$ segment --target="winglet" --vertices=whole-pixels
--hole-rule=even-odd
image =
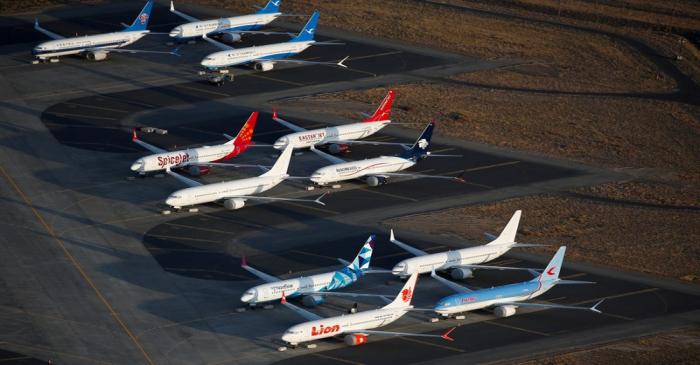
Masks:
[[[390,232],[390,241],[395,241],[395,237],[393,229],[391,229]]]
[[[136,134],[136,129],[134,129],[136,128],[132,129],[132,141],[137,141],[139,139],[137,133]]]
[[[596,308],[600,305],[600,304],[604,302],[605,298],[603,298],[590,308],[589,309],[594,312],[601,314],[602,312]]]
[[[272,108],[272,113],[273,111],[272,118],[273,120],[278,119],[278,115],[277,110],[276,108]]]
[[[281,304],[285,304],[287,303],[286,296],[284,291],[282,291]]]
[[[241,259],[241,265],[239,266],[243,267],[248,266],[247,263],[246,257],[244,256],[242,256]]]
[[[174,4],[172,0],[170,2],[170,11],[173,12],[175,11]]]
[[[454,339],[448,336],[456,329],[456,327],[452,327],[443,334],[440,337],[446,340],[450,341],[454,341]]]
[[[35,17],[35,21],[34,26],[35,28],[39,27],[38,17]]]

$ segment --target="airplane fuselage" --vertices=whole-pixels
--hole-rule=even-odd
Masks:
[[[554,285],[536,280],[530,281],[477,290],[467,293],[453,294],[438,301],[434,308],[435,312],[445,315],[476,310],[496,306],[502,303],[509,303],[529,300],[538,296],[549,290]]]
[[[326,290],[331,282],[335,272],[329,272],[320,274],[268,283],[258,285],[246,291],[241,298],[242,302],[251,304],[281,299],[283,295],[287,297],[293,297],[307,293]]]
[[[227,145],[223,144],[214,146],[196,148],[160,153],[147,156],[138,159],[132,165],[130,170],[143,173],[147,172],[158,171],[169,169],[181,168],[200,163],[215,162],[229,159],[238,155],[246,149],[244,145],[235,145],[231,144]]]
[[[331,337],[346,333],[362,333],[362,330],[369,330],[387,325],[397,320],[407,313],[407,309],[412,307],[406,307],[404,308],[384,308],[316,320],[303,323],[291,327],[282,335],[282,340],[293,345],[314,340]]]
[[[317,170],[311,175],[310,180],[319,185],[323,185],[335,182],[356,179],[368,176],[376,175],[381,176],[382,173],[396,172],[404,170],[415,165],[415,161],[393,156],[383,156],[379,157],[326,166]]]
[[[355,123],[291,133],[277,139],[273,147],[280,150],[285,148],[287,144],[292,143],[295,149],[304,148],[308,148],[312,146],[337,142],[351,140],[355,140],[365,138],[379,131],[392,121],[388,120],[386,121]]]
[[[414,257],[403,260],[396,264],[392,270],[393,275],[405,276],[409,276],[413,273],[429,273],[433,270],[437,271],[457,267],[461,265],[480,264],[496,259],[510,250],[512,244],[499,244],[497,245],[485,245],[444,252],[437,253]]]
[[[288,175],[284,175],[264,176],[260,176],[225,182],[216,183],[182,189],[171,194],[166,200],[166,204],[175,208],[213,202],[235,196],[248,195],[254,195],[268,190],[274,187],[283,181]]]
[[[44,59],[57,57],[67,55],[99,51],[103,50],[108,53],[109,49],[124,47],[135,42],[147,34],[149,30],[138,31],[116,32],[102,34],[67,38],[52,40],[39,44],[32,50],[32,54],[39,59]]]
[[[269,13],[265,14],[255,14],[192,22],[180,25],[172,29],[168,36],[178,38],[202,37],[202,35],[215,33],[228,32],[234,33],[237,31],[246,31],[259,29],[279,17],[282,13]]]
[[[249,63],[250,62],[256,62],[261,63],[267,61],[272,63],[276,59],[281,59],[293,56],[303,51],[316,42],[312,40],[311,41],[293,42],[289,42],[258,46],[221,51],[210,54],[204,58],[200,65],[210,69],[215,69]]]

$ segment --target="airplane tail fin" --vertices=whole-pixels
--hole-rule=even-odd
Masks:
[[[139,14],[134,20],[131,25],[124,29],[124,31],[142,31],[147,29],[148,24],[153,5],[153,0],[149,0]]]
[[[515,239],[518,228],[521,215],[521,210],[517,210],[513,215],[499,236],[486,245],[506,244],[515,243]]]
[[[434,122],[430,122],[423,131],[420,136],[412,146],[411,148],[403,152],[401,158],[418,160],[428,155],[428,151],[435,124]]]
[[[542,282],[549,282],[558,280],[562,265],[566,249],[566,246],[561,246],[550,261],[545,269],[535,280]]]
[[[270,176],[283,175],[287,173],[294,147],[290,142],[280,155],[274,165],[270,168],[271,169],[260,176]]]
[[[232,144],[236,146],[242,147],[246,147],[251,144],[254,131],[257,121],[259,114],[260,113],[256,111],[251,114],[248,119],[238,133],[235,138],[234,138],[224,144],[230,145]]]
[[[319,10],[315,10],[311,17],[304,27],[297,36],[291,39],[290,42],[296,42],[313,41],[317,26],[320,14]]]
[[[412,274],[394,300],[383,308],[403,308],[410,307],[411,301],[413,297],[418,276],[418,272]]]
[[[389,90],[387,94],[380,104],[373,115],[363,121],[365,122],[369,122],[386,121],[390,120],[391,110],[395,96],[395,92],[393,90]]]
[[[259,14],[264,14],[277,13],[279,12],[279,8],[282,1],[283,0],[269,0],[265,7],[261,9],[256,13]]]
[[[347,267],[354,272],[361,274],[363,270],[369,269],[371,259],[373,251],[374,244],[376,237],[375,235],[370,235],[363,246],[360,250],[355,258]]]

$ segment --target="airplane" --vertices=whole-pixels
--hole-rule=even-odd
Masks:
[[[271,168],[260,176],[208,184],[203,184],[173,172],[170,168],[166,168],[166,172],[189,187],[174,192],[164,201],[167,205],[179,210],[181,207],[214,202],[223,200],[223,204],[226,209],[235,210],[244,207],[247,200],[308,202],[325,205],[321,200],[325,194],[313,200],[289,198],[257,196],[253,195],[269,190],[288,178],[287,172],[293,150],[291,146],[283,151]]]
[[[150,151],[154,154],[137,159],[131,166],[131,170],[143,174],[150,172],[177,168],[184,170],[192,176],[202,176],[208,173],[210,167],[216,166],[233,167],[238,165],[230,164],[223,164],[217,163],[235,157],[246,151],[250,146],[259,113],[253,112],[243,126],[237,135],[224,144],[191,148],[184,150],[168,151],[150,144],[139,139],[136,130],[132,130],[132,141]]]
[[[287,302],[286,298],[283,294],[281,303],[309,321],[289,327],[280,338],[286,343],[292,346],[302,343],[325,338],[344,335],[344,342],[351,346],[361,345],[367,342],[367,335],[423,337],[441,338],[450,341],[454,341],[449,335],[456,327],[450,329],[441,335],[381,331],[373,329],[387,325],[397,320],[413,309],[411,302],[414,295],[418,273],[412,275],[392,302],[383,307],[377,309],[361,312],[326,318],[320,316]]]
[[[268,71],[274,68],[275,63],[281,62],[302,64],[333,65],[347,68],[343,63],[349,58],[347,57],[338,62],[319,62],[289,59],[286,58],[300,53],[312,45],[337,45],[337,43],[325,42],[315,42],[314,37],[318,20],[320,15],[319,11],[314,11],[311,17],[299,34],[287,42],[242,48],[234,48],[210,38],[205,34],[201,37],[222,50],[208,55],[201,61],[201,65],[205,68],[211,70],[217,70],[221,68],[238,65],[253,63],[255,71]]]
[[[282,15],[279,11],[279,7],[282,0],[269,0],[265,7],[262,8],[254,14],[216,19],[208,20],[202,20],[179,11],[175,9],[173,1],[170,2],[170,11],[188,21],[188,23],[177,26],[170,31],[169,36],[180,40],[186,38],[199,37],[206,35],[221,34],[223,40],[227,42],[236,42],[241,40],[241,34],[246,33],[260,33],[255,31],[270,23]],[[266,34],[270,32],[261,32]]]
[[[542,273],[532,270],[531,273],[538,275],[533,279],[528,281],[483,289],[473,290],[443,278],[436,274],[433,269],[430,276],[459,293],[440,299],[433,309],[437,313],[444,316],[452,314],[486,308],[493,308],[495,315],[500,318],[507,317],[514,315],[518,307],[550,308],[584,310],[588,310],[600,314],[599,306],[605,299],[599,301],[591,307],[583,307],[564,305],[524,302],[543,294],[553,287],[558,284],[593,284],[593,282],[568,280],[559,279],[562,264],[565,252],[567,246],[561,246]]]
[[[54,40],[41,43],[32,50],[32,54],[39,60],[43,61],[47,59],[56,59],[60,56],[76,54],[84,55],[88,60],[98,61],[105,60],[109,52],[138,53],[163,53],[177,55],[177,50],[166,52],[129,49],[120,48],[131,44],[142,38],[150,32],[147,27],[153,5],[153,0],[149,0],[131,25],[126,25],[123,31],[92,35],[73,37],[65,37],[45,29],[39,25],[38,19],[35,20],[34,29],[46,35]]]
[[[295,132],[278,138],[272,146],[276,149],[284,149],[289,143],[293,144],[295,149],[304,148],[321,145],[328,145],[328,151],[334,154],[348,151],[351,141],[371,136],[391,123],[390,117],[392,105],[395,97],[395,92],[390,89],[374,113],[359,123],[353,123],[344,125],[308,130],[297,125],[280,118],[277,113],[277,110],[273,110],[273,120],[274,120]],[[372,143],[373,144],[383,144],[382,142]]]
[[[401,261],[393,267],[392,272],[396,276],[406,277],[414,273],[428,273],[434,270],[446,270],[451,269],[451,275],[453,279],[464,279],[473,277],[473,269],[510,269],[523,270],[519,268],[514,268],[495,266],[479,265],[479,264],[493,260],[501,256],[513,248],[520,247],[536,247],[544,245],[516,243],[515,239],[522,211],[517,209],[498,237],[492,237],[492,241],[485,245],[431,254],[408,245],[396,239],[393,228],[390,232],[390,241],[401,248],[416,256]]]
[[[415,173],[401,173],[397,172],[414,166],[421,160],[428,157],[457,157],[453,155],[441,155],[431,154],[428,150],[435,123],[431,122],[425,128],[415,143],[411,147],[398,143],[382,143],[398,145],[408,149],[398,156],[383,156],[356,161],[347,162],[341,159],[318,150],[311,146],[310,150],[334,164],[323,167],[313,172],[309,179],[316,184],[321,186],[341,181],[356,179],[364,179],[368,185],[374,187],[386,184],[391,177],[428,178],[453,180],[459,182],[465,182],[461,177],[440,176]]]
[[[369,268],[376,236],[371,234],[354,259],[351,263],[345,262],[346,266],[339,270],[310,276],[284,280],[257,270],[247,265],[243,257],[241,267],[266,282],[245,291],[240,300],[251,305],[281,299],[284,292],[289,297],[301,296],[302,303],[306,306],[311,307],[324,303],[325,292],[342,288],[348,286],[356,281],[365,274],[375,272]],[[336,293],[334,295],[355,297],[370,296],[356,293]]]

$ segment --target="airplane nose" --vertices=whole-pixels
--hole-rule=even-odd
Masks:
[[[254,296],[254,294],[250,293],[246,293],[242,295],[240,299],[242,303],[247,303],[251,302]]]
[[[276,149],[280,150],[285,148],[288,143],[289,142],[287,137],[280,137],[280,138],[276,140],[273,146]]]
[[[139,160],[139,161],[134,162],[131,166],[131,170],[134,171],[140,171],[143,166],[143,162]]]
[[[182,34],[182,28],[179,26],[171,30],[171,31],[169,34],[169,36],[174,38],[176,37],[180,37]]]

